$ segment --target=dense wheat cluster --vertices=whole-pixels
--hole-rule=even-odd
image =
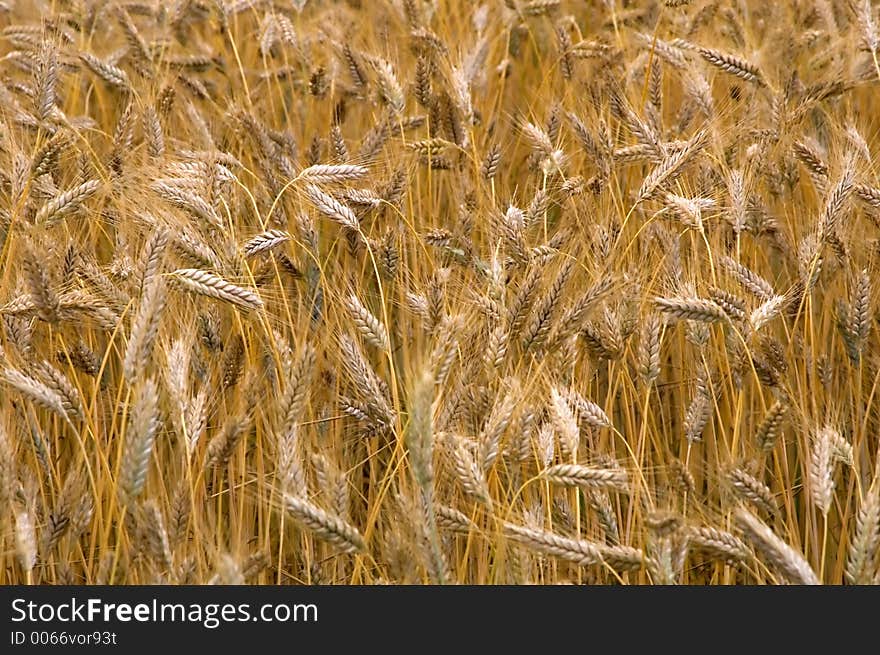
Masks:
[[[0,583],[521,584],[877,583],[880,534],[880,355],[875,310],[880,204],[877,11],[868,0],[711,1],[543,0],[317,0],[35,1],[0,2]]]

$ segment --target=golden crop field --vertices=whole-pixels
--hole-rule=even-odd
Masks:
[[[502,0],[180,0],[175,1],[19,0],[0,6],[0,584],[867,584],[880,582],[880,354],[876,318],[880,223],[878,9],[868,0]]]

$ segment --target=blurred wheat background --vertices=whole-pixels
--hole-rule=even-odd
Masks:
[[[0,583],[509,584],[866,584],[878,582],[880,353],[875,314],[880,225],[877,8],[868,0],[688,1],[564,0],[330,0],[20,1],[0,6]]]

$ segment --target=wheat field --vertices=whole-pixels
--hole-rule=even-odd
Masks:
[[[875,326],[880,222],[878,10],[869,0],[694,1],[560,0],[323,0],[23,1],[0,2],[0,584],[878,584],[880,529],[880,344]]]

